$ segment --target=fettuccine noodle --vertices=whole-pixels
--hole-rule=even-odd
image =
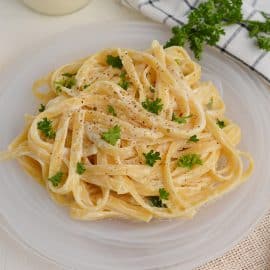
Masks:
[[[38,114],[26,117],[25,129],[9,146],[8,151],[1,153],[1,159],[16,158],[27,172],[44,185],[54,200],[69,207],[72,218],[83,220],[94,220],[108,218],[122,218],[139,220],[147,222],[154,218],[192,217],[202,205],[220,196],[239,185],[252,173],[253,161],[250,155],[235,148],[241,138],[241,130],[236,124],[224,116],[225,106],[215,86],[210,82],[200,81],[201,71],[200,65],[192,61],[184,49],[180,47],[163,48],[157,41],[153,41],[150,49],[144,52],[127,49],[107,49],[91,56],[63,66],[33,84],[33,93],[46,105]],[[46,86],[47,92],[41,91]],[[117,63],[112,64],[109,58]]]

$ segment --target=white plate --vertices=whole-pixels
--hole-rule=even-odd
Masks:
[[[80,222],[71,220],[65,209],[55,204],[50,200],[46,191],[22,171],[15,161],[1,163],[0,172],[1,185],[0,194],[1,213],[9,225],[7,229],[26,246],[35,252],[66,267],[73,267],[77,269],[152,269],[177,264],[183,269],[188,270],[223,253],[245,235],[269,206],[270,190],[269,141],[270,133],[268,117],[270,113],[270,101],[268,89],[256,76],[214,50],[207,50],[202,61],[203,73],[222,85],[228,116],[240,124],[243,134],[241,149],[251,152],[255,160],[256,169],[249,181],[236,190],[204,208],[199,213],[193,220],[154,221],[149,224],[107,220],[96,222]],[[0,119],[1,149],[5,149],[8,143],[23,127],[23,114],[27,112],[32,113],[37,110],[38,104],[31,94],[31,85],[34,80],[59,66],[107,47],[119,46],[140,49],[148,48],[153,38],[165,43],[169,36],[169,30],[160,25],[141,23],[120,23],[116,24],[91,24],[67,31],[54,37],[50,42],[25,54],[0,75],[0,88],[2,94],[0,100]]]

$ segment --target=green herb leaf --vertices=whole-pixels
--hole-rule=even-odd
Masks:
[[[43,112],[45,109],[46,108],[44,104],[40,104],[40,107],[38,111],[41,112]]]
[[[154,93],[155,92],[155,88],[151,85],[150,86],[150,92]]]
[[[187,119],[192,117],[192,113],[191,115],[179,117],[177,116],[173,113],[172,117],[172,121],[176,122],[180,124],[182,124],[187,123]]]
[[[63,176],[63,172],[60,171],[58,172],[53,176],[47,179],[51,182],[52,182],[53,186],[55,187],[59,185],[61,181]]]
[[[83,163],[79,162],[78,161],[76,168],[76,172],[80,175],[82,175],[85,171],[86,169]]]
[[[74,77],[75,77],[76,73],[63,73],[62,76],[69,77],[69,78]]]
[[[120,80],[118,84],[118,85],[124,89],[125,90],[127,90],[130,84],[131,83],[127,80],[126,75],[128,74],[124,71],[122,71],[120,75]]]
[[[107,64],[112,66],[112,67],[121,69],[123,66],[122,62],[119,56],[107,55],[107,59],[106,60]]]
[[[190,137],[188,141],[191,142],[198,142],[199,140],[197,137],[197,135],[194,135]]]
[[[161,160],[160,154],[159,152],[155,152],[152,150],[147,153],[143,153],[143,156],[144,154],[146,164],[152,167],[153,167],[157,160]]]
[[[107,109],[108,113],[114,116],[118,116],[117,115],[113,106],[109,105],[108,105]]]
[[[161,188],[159,189],[160,199],[164,200],[168,200],[169,195],[169,191],[168,193],[164,188]]]
[[[52,121],[47,119],[47,117],[45,118],[43,118],[43,120],[38,122],[37,124],[37,128],[47,137],[51,139],[55,138],[55,131],[53,131],[52,125]]]
[[[150,196],[149,199],[152,206],[160,208],[167,208],[166,204],[163,203],[159,196]]]
[[[83,89],[89,88],[88,87],[92,84],[87,84],[83,86]]]
[[[209,101],[206,106],[207,106],[207,109],[211,110],[213,106],[213,103],[214,101],[212,96],[209,100]]]
[[[220,128],[222,129],[226,126],[225,122],[218,119],[217,119],[216,123],[219,127]]]
[[[200,59],[204,46],[208,45],[212,46],[217,44],[221,36],[225,34],[224,27],[238,23],[246,26],[247,29],[251,38],[255,38],[257,43],[258,47],[266,51],[270,51],[270,16],[265,13],[261,13],[266,21],[243,20],[242,10],[241,12],[242,4],[242,0],[207,0],[198,5],[189,15],[187,24],[183,25],[182,27],[176,26],[172,28],[172,38],[166,43],[164,47],[177,46],[183,46],[188,43],[196,58]]]
[[[147,98],[146,99],[143,103],[142,101],[142,104],[143,108],[150,112],[151,112],[158,115],[162,110],[163,106],[162,102],[161,104],[161,100],[162,99],[158,98],[153,101],[152,101]]]
[[[118,140],[120,139],[121,131],[120,127],[117,125],[113,127],[107,130],[109,131],[102,133],[101,137],[103,137],[101,138],[110,144],[113,145],[115,145]]]
[[[63,74],[62,75],[63,78],[59,81],[56,81],[54,82],[56,86],[56,90],[59,94],[62,90],[62,86],[63,87],[71,89],[74,85],[75,86],[77,82],[75,77],[76,75],[77,74],[65,73]]]
[[[196,154],[186,154],[179,158],[177,165],[180,167],[184,167],[190,169],[192,169],[194,165],[202,165],[202,161],[200,155]]]

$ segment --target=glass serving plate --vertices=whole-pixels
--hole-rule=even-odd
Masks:
[[[228,116],[240,125],[242,132],[241,149],[252,153],[255,160],[255,171],[249,180],[234,191],[207,205],[191,220],[155,220],[149,223],[142,223],[118,220],[108,220],[93,222],[81,222],[70,219],[66,209],[52,202],[45,189],[26,175],[15,161],[10,161],[0,164],[0,212],[6,221],[4,227],[13,236],[32,252],[36,253],[66,268],[87,269],[154,269],[177,264],[182,269],[188,270],[220,255],[237,243],[250,230],[269,207],[270,189],[270,167],[267,163],[270,159],[269,144],[270,130],[268,118],[270,114],[270,95],[267,86],[257,78],[256,74],[244,68],[214,49],[207,49],[201,62],[203,75],[217,83],[222,89]],[[169,37],[169,29],[157,24],[120,22],[118,23],[84,25],[59,34],[52,39],[21,56],[0,74],[0,132],[1,136],[0,149],[5,149],[11,139],[19,133],[23,126],[23,114],[36,112],[39,104],[32,95],[31,88],[33,81],[61,65],[86,56],[107,47],[125,47],[139,49],[147,49],[154,38],[164,43]]]

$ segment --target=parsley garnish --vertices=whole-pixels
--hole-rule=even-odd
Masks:
[[[168,193],[164,188],[160,188],[159,190],[160,198],[164,200],[168,200],[169,195],[169,191]]]
[[[212,46],[217,44],[221,36],[225,34],[224,28],[225,26],[238,23],[246,26],[250,37],[256,38],[258,47],[267,51],[270,51],[270,17],[263,13],[265,21],[263,22],[247,20],[243,20],[242,10],[241,12],[242,4],[242,0],[209,0],[204,2],[203,2],[188,15],[188,23],[182,26],[183,27],[176,26],[172,28],[172,38],[166,43],[164,47],[177,46],[183,46],[187,43],[197,59],[201,58],[203,48],[206,44]]]
[[[77,74],[75,73],[63,73],[62,76],[69,77],[70,78],[75,76]]]
[[[212,96],[209,100],[210,101],[206,104],[208,105],[206,105],[209,110],[212,109],[213,105],[213,101],[214,103],[213,98]]]
[[[153,101],[150,101],[147,97],[146,100],[143,102],[142,103],[143,108],[150,112],[151,112],[158,115],[162,110],[163,106],[162,102],[161,104],[161,100],[162,99],[158,98]]]
[[[263,17],[265,18],[265,22],[260,21],[256,21],[244,20],[243,22],[246,26],[249,32],[249,35],[252,39],[253,37],[256,39],[258,47],[264,50],[269,51],[270,51],[270,35],[269,37],[270,31],[270,16],[263,12],[262,13]]]
[[[216,123],[219,127],[220,128],[222,129],[226,126],[224,121],[222,121],[218,119],[217,119]]]
[[[197,137],[197,135],[194,135],[190,137],[188,141],[191,142],[198,142],[199,140]]]
[[[125,90],[127,90],[129,86],[130,82],[129,81],[128,82],[126,77],[127,73],[124,71],[122,71],[120,75],[120,80],[118,84],[118,85],[124,89]]]
[[[47,137],[51,139],[55,138],[55,131],[53,131],[52,126],[52,121],[47,119],[47,117],[45,118],[43,118],[43,120],[38,122],[37,124],[37,128]]]
[[[107,130],[109,131],[102,133],[101,137],[103,137],[101,138],[110,144],[113,145],[117,144],[116,143],[120,138],[121,130],[119,126],[117,125],[113,127]]]
[[[46,108],[44,104],[40,104],[40,107],[38,111],[41,112],[43,112],[45,109]]]
[[[118,116],[117,115],[113,106],[109,105],[108,104],[107,109],[108,113],[114,116]]]
[[[56,90],[58,93],[62,91],[61,87],[65,87],[70,89],[74,86],[75,86],[77,81],[76,80],[75,78],[76,74],[77,73],[73,74],[69,73],[66,73],[62,74],[62,77],[65,77],[63,78],[59,81],[55,81],[56,89]]]
[[[179,117],[177,116],[173,113],[172,117],[172,121],[176,122],[180,124],[187,123],[187,119],[192,117],[192,115],[184,116]]]
[[[107,64],[112,66],[112,67],[121,69],[123,66],[122,62],[119,56],[117,56],[107,55],[107,59],[106,60]]]
[[[159,196],[153,196],[149,197],[150,203],[151,201],[152,206],[160,208],[167,208],[166,204],[163,203],[162,200],[168,200],[169,194],[164,188],[160,188],[159,191]]]
[[[150,88],[150,92],[154,93],[155,91],[155,89],[151,84],[149,90]]]
[[[177,165],[180,167],[184,167],[190,169],[192,169],[194,165],[202,165],[202,161],[200,155],[196,154],[186,154],[179,158]]]
[[[47,179],[52,182],[53,186],[55,186],[55,187],[59,185],[61,181],[63,176],[63,172],[60,171],[58,172],[53,176]]]
[[[166,204],[163,203],[159,196],[151,196],[150,198],[149,196],[150,203],[151,201],[152,206],[160,208],[165,208],[167,207]]]
[[[147,153],[143,153],[143,156],[144,154],[146,164],[152,167],[153,167],[157,160],[161,160],[160,154],[159,152],[155,152],[152,150]]]
[[[89,88],[88,87],[92,84],[87,84],[83,86],[83,89]]]
[[[79,162],[78,161],[76,168],[76,172],[80,175],[82,175],[85,171],[86,169],[83,163]]]

